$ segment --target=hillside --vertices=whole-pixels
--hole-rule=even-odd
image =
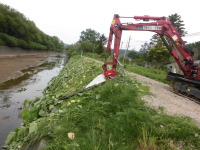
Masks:
[[[23,14],[7,5],[1,4],[0,2],[0,46],[19,47],[25,49],[49,50],[53,50],[60,51],[64,49],[64,44],[58,37],[54,36],[53,37],[48,35],[44,33],[38,28],[37,27],[34,22],[26,18]]]

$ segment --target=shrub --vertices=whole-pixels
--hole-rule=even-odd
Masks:
[[[83,41],[82,43],[81,41],[80,48],[83,52],[94,52],[94,44],[92,42],[88,41]]]

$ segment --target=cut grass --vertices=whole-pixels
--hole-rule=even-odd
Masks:
[[[24,123],[22,127],[17,129],[11,133],[7,140],[7,144],[10,149],[17,149],[20,147],[25,147],[29,149],[31,145],[37,145],[37,143],[43,139],[48,143],[44,149],[51,150],[73,149],[82,150],[101,150],[110,149],[117,150],[144,149],[176,149],[181,147],[183,149],[200,149],[200,130],[189,118],[183,117],[174,117],[159,113],[155,110],[145,105],[144,101],[141,100],[141,96],[148,93],[148,88],[141,85],[129,77],[118,79],[124,82],[117,82],[114,80],[109,80],[95,88],[65,100],[60,100],[59,97],[81,89],[86,85],[97,75],[101,73],[101,68],[95,63],[97,62],[85,58],[76,56],[72,58],[62,71],[59,76],[54,78],[44,92],[44,96],[29,103],[26,101],[24,109],[22,113]],[[74,139],[68,138],[68,133],[74,133]]]

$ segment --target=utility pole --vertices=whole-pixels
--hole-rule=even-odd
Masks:
[[[126,53],[129,48],[131,37],[130,35],[129,38],[126,49],[124,55],[123,62],[123,64],[125,59]]]

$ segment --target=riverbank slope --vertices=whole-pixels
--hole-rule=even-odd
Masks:
[[[43,96],[32,101],[25,101],[23,110],[21,115],[24,121],[22,126],[9,134],[6,144],[9,149],[17,149],[21,148],[26,149],[109,149],[200,149],[200,129],[195,125],[191,119],[183,117],[173,117],[162,113],[162,108],[157,110],[150,108],[140,99],[143,95],[148,94],[148,87],[143,86],[130,76],[118,78],[118,82],[114,80],[110,80],[92,89],[68,98],[65,96],[82,89],[95,77],[102,72],[101,67],[102,63],[84,57],[76,56],[71,59],[58,76],[53,79],[50,84],[43,93]]]

